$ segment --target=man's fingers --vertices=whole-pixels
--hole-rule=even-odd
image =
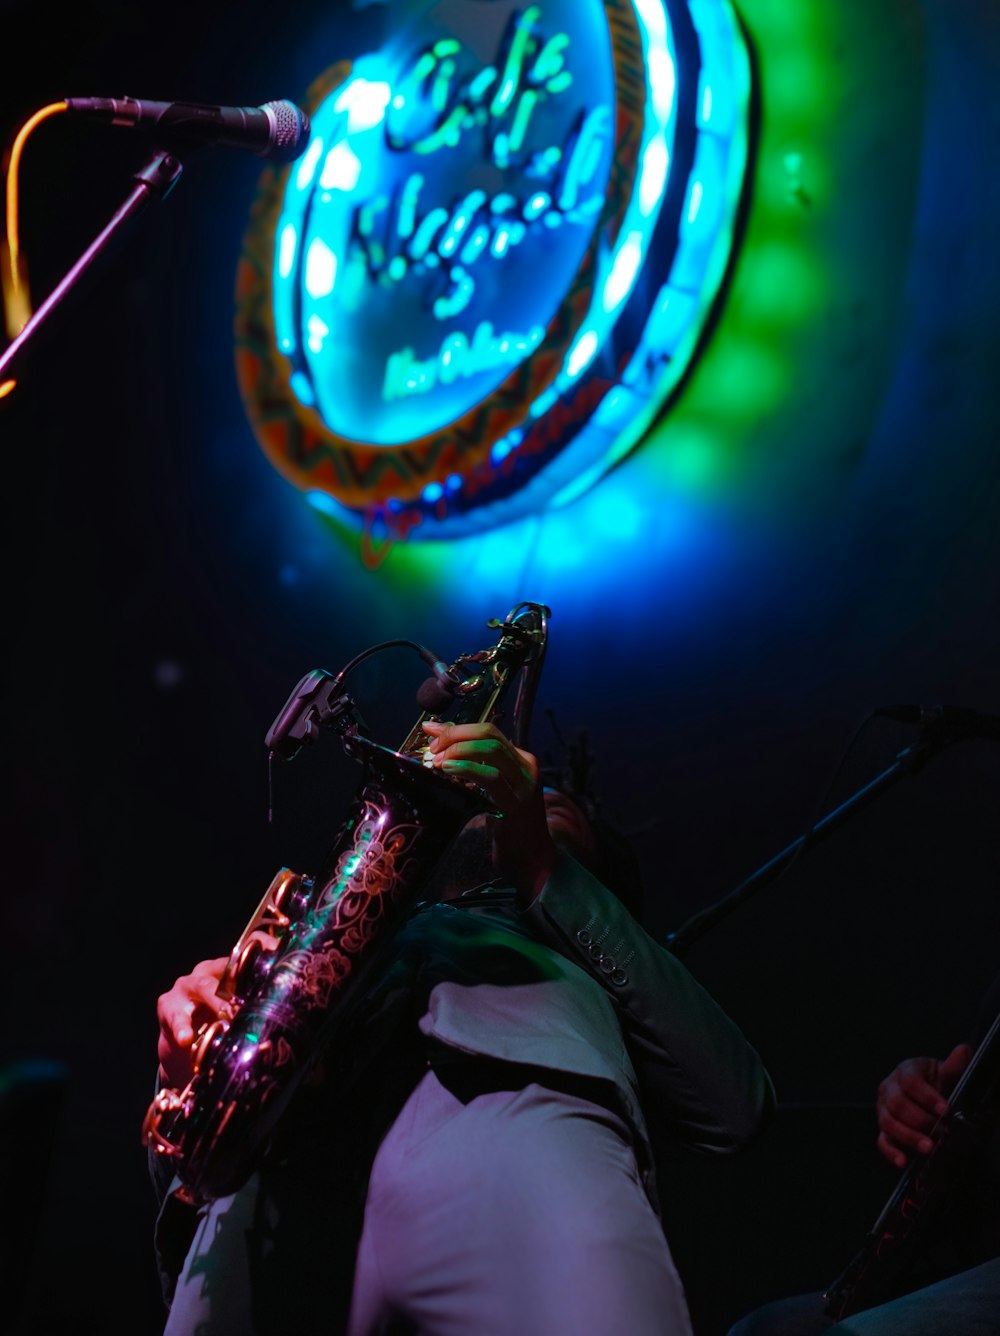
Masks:
[[[526,799],[538,785],[538,764],[533,755],[518,748],[492,723],[454,724],[426,720],[423,726],[430,736],[428,763],[436,767],[456,771],[451,763],[460,762],[492,767],[510,788],[516,800]],[[490,783],[493,777],[484,770],[469,776]]]
[[[162,1011],[160,1015],[160,1030],[161,1042],[165,1042],[172,1049],[187,1046],[193,1038],[194,1031],[191,1019],[194,1009],[192,1005]]]
[[[883,1091],[878,1102],[879,1113],[886,1111],[900,1121],[918,1130],[928,1131],[947,1108],[947,1104],[935,1088],[923,1082],[913,1082],[912,1084],[894,1083]]]
[[[506,739],[495,724],[487,722],[460,724],[428,720],[423,723],[423,728],[430,736],[429,748],[433,753],[441,750],[455,742],[475,740],[487,738],[506,743]]]
[[[515,766],[519,768],[523,764],[520,757],[513,747],[503,738],[481,737],[455,738],[445,743],[439,739],[435,739],[439,744],[431,753],[432,764],[437,764],[446,759],[460,759],[479,760],[494,764],[499,768]]]
[[[905,1101],[909,1101],[929,1113],[939,1116],[946,1111],[947,1103],[942,1093],[939,1065],[935,1059],[922,1057],[909,1059],[899,1065],[880,1087],[879,1100],[889,1104],[893,1113],[900,1117],[904,1117]],[[891,1107],[896,1102],[900,1107]]]
[[[191,976],[184,976],[188,978],[195,977],[201,978],[205,976],[213,978],[217,981],[221,978],[228,963],[228,956],[220,957],[201,961],[193,968]]]
[[[217,961],[202,963],[213,968],[198,969],[176,981],[173,988],[158,998],[157,1011],[161,1032],[179,1046],[186,1046],[192,1040],[196,1028],[228,1011],[228,1004],[218,997],[217,989],[227,958],[221,958]],[[221,965],[217,972],[215,965]]]
[[[181,1043],[193,1033],[193,1023],[192,1019],[196,1006],[196,1000],[186,992],[176,987],[169,992],[162,995],[158,1001],[157,1012],[161,1032]]]
[[[503,738],[475,738],[456,740],[433,754],[431,764],[456,778],[467,778],[482,785],[497,799],[520,801],[528,797],[536,785],[536,776],[519,752]]]
[[[939,1066],[938,1075],[942,1090],[946,1093],[950,1093],[958,1079],[966,1069],[971,1059],[972,1050],[970,1044],[962,1043],[955,1047]]]
[[[228,956],[198,962],[190,974],[179,977],[171,988],[157,998],[157,1018],[159,1026],[157,1049],[161,1070],[161,1081],[180,1088],[190,1079],[192,1070],[191,1050],[197,1031],[220,1016],[231,1016],[230,1004],[218,996],[218,987],[228,962]]]
[[[885,1136],[898,1148],[910,1148],[925,1155],[933,1149],[933,1142],[926,1130],[909,1122],[899,1119],[886,1109],[882,1108],[878,1121],[881,1134]]]
[[[519,758],[504,750],[497,750],[472,744],[458,744],[433,757],[434,767],[446,770],[454,768],[457,763],[476,767],[476,772],[483,775],[494,773],[503,777],[513,789],[529,790],[533,783],[531,773],[526,773]]]
[[[217,993],[219,980],[214,977],[203,976],[193,981],[190,996],[192,1021],[196,1027],[228,1011],[228,1005]]]
[[[903,1170],[908,1162],[906,1154],[887,1137],[885,1133],[880,1133],[877,1142],[877,1149],[887,1160],[898,1168]]]
[[[452,724],[426,721],[423,726],[429,734],[428,750],[434,758],[459,748],[463,750],[471,749],[504,756],[520,764],[534,765],[534,759],[530,754],[519,749],[492,723]]]
[[[901,1077],[898,1088],[889,1093],[886,1101],[892,1112],[901,1117],[906,1117],[911,1107],[927,1117],[940,1117],[947,1109],[947,1102],[942,1095],[938,1086],[915,1074]]]
[[[520,786],[506,773],[495,766],[487,763],[461,759],[447,759],[442,761],[439,768],[446,774],[455,779],[471,783],[484,790],[500,812],[504,815],[511,811],[520,799]]]
[[[440,746],[433,752],[434,760],[446,757],[455,757],[514,758],[513,749],[501,739],[485,738],[472,738],[468,739],[455,739],[445,745]]]

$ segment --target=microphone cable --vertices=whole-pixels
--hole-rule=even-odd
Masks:
[[[65,100],[46,105],[32,115],[21,128],[13,141],[8,160],[6,178],[6,245],[0,272],[7,335],[11,340],[18,335],[31,317],[32,309],[28,285],[27,267],[20,248],[19,231],[19,201],[18,174],[24,147],[31,133],[45,120],[68,109]],[[15,381],[6,381],[0,388],[0,397],[14,388]]]

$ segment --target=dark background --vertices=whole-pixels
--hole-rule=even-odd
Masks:
[[[5,468],[7,666],[2,715],[12,794],[5,805],[4,1212],[18,1243],[8,1256],[7,1313],[25,1333],[158,1330],[162,1320],[150,1253],[153,1207],[138,1133],[155,1072],[155,997],[198,959],[227,952],[277,866],[308,868],[357,780],[338,755],[310,754],[277,776],[275,823],[268,825],[264,732],[299,677],[393,635],[422,639],[447,659],[479,645],[488,619],[531,597],[553,604],[552,642],[536,718],[536,749],[559,756],[548,708],[566,737],[587,729],[607,810],[633,835],[646,872],[649,931],[662,937],[733,888],[917,741],[918,729],[868,715],[887,702],[941,703],[1000,712],[998,677],[997,259],[1000,13],[977,0],[741,4],[760,78],[759,137],[744,251],[719,323],[720,338],[746,314],[756,221],[781,154],[810,147],[782,121],[775,34],[786,24],[782,57],[816,23],[837,91],[823,130],[833,166],[795,243],[830,258],[835,281],[782,353],[790,373],[781,409],[746,421],[731,489],[697,506],[718,537],[695,552],[667,551],[651,461],[670,449],[669,431],[618,470],[649,502],[634,544],[598,545],[568,579],[532,556],[540,528],[511,531],[508,562],[489,569],[468,544],[424,567],[394,552],[379,572],[363,569],[354,537],[334,534],[278,476],[254,444],[232,375],[232,280],[260,163],[216,149],[191,158],[172,195],[142,214],[49,326],[0,415]],[[991,740],[957,743],[879,798],[690,948],[686,961],[744,1028],[771,1068],[783,1105],[772,1131],[738,1162],[706,1165],[663,1150],[668,1221],[703,1336],[765,1297],[832,1279],[894,1181],[873,1153],[872,1097],[879,1078],[911,1052],[944,1053],[968,1031],[997,963],[1000,758]],[[35,109],[64,95],[131,95],[241,104],[298,96],[316,71],[376,29],[380,14],[303,3],[134,5],[84,2],[60,13],[10,1],[0,6],[5,67],[0,112],[6,143]],[[119,205],[144,154],[131,136],[58,118],[39,129],[22,166],[22,234],[37,298],[47,292]],[[373,731],[393,742],[411,725],[422,666],[402,652],[373,659],[356,682]],[[682,415],[700,390],[696,375],[675,406]]]

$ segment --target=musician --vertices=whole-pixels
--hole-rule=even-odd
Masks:
[[[970,1171],[940,1197],[939,1218],[928,1221],[927,1243],[916,1252],[897,1289],[909,1290],[892,1300],[865,1307],[836,1323],[827,1314],[822,1293],[796,1296],[762,1306],[733,1326],[728,1336],[813,1336],[820,1332],[860,1336],[1000,1336],[1000,1129],[998,1125],[964,1167]],[[879,1085],[876,1103],[877,1151],[904,1174],[934,1152],[949,1114],[949,1098],[974,1055],[972,1045],[962,1041],[941,1059],[924,1056],[905,1059]],[[1000,1011],[1000,977],[984,998],[975,1040],[980,1043]]]
[[[629,1332],[632,1336],[691,1336],[686,1304],[660,1219],[647,1126],[652,1119],[688,1144],[716,1153],[732,1152],[753,1138],[774,1103],[770,1080],[746,1038],[675,957],[647,936],[622,902],[636,886],[628,876],[622,896],[611,893],[622,859],[575,800],[543,786],[535,756],[514,746],[494,725],[426,722],[432,766],[486,791],[501,817],[472,821],[458,841],[437,889],[397,933],[375,983],[351,1009],[317,1075],[298,1089],[259,1170],[240,1191],[205,1208],[195,1220],[176,1195],[165,1195],[156,1242],[170,1307],[166,1336],[303,1331],[369,1336],[392,1331],[518,1336]],[[225,1010],[215,991],[226,961],[203,961],[158,1000],[160,1080],[177,1088],[190,1075],[190,1047],[197,1028]],[[162,1192],[170,1162],[153,1157]],[[488,867],[476,870],[476,846],[486,851]]]

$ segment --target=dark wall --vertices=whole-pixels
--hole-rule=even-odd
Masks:
[[[803,4],[781,13],[824,22],[838,102],[823,133],[842,150],[795,244],[829,257],[839,288],[818,304],[786,360],[790,380],[780,408],[746,422],[730,489],[689,501],[714,538],[684,552],[670,547],[656,467],[671,451],[670,425],[618,472],[650,501],[632,541],[608,540],[567,581],[537,555],[542,525],[516,530],[502,570],[465,544],[450,563],[393,553],[380,572],[362,568],[354,538],[333,533],[275,473],[251,439],[232,373],[232,278],[260,164],[234,151],[192,157],[170,197],[148,207],[50,325],[0,414],[7,478],[5,748],[14,789],[5,809],[8,950],[1,1058],[12,1090],[7,1170],[27,1246],[9,1285],[26,1280],[25,1332],[159,1329],[149,1240],[153,1210],[138,1133],[154,1074],[156,995],[197,959],[227,951],[278,865],[308,867],[355,782],[336,754],[310,755],[277,776],[275,824],[268,825],[264,732],[297,679],[391,635],[423,639],[447,658],[479,644],[486,619],[553,588],[553,638],[536,720],[537,750],[559,755],[547,708],[565,735],[588,729],[608,810],[634,835],[648,882],[648,928],[659,937],[716,901],[920,740],[915,727],[867,717],[886,702],[947,703],[998,712],[997,260],[1000,20],[993,5],[967,0]],[[887,1188],[869,1145],[868,1109],[877,1080],[905,1054],[946,1051],[969,1027],[995,968],[999,918],[996,814],[1000,761],[993,741],[971,739],[945,749],[872,802],[691,947],[687,962],[741,1023],[769,1063],[785,1109],[771,1136],[732,1171],[667,1159],[671,1223],[705,1333],[783,1287],[818,1284]],[[302,2],[283,7],[175,5],[170,13],[108,1],[49,15],[28,2],[0,5],[7,63],[0,113],[7,140],[34,109],[62,95],[132,94],[240,104],[299,94],[314,71],[304,34],[335,47],[334,14]],[[143,153],[128,135],[59,119],[41,127],[25,152],[22,229],[36,295],[47,292],[124,198]],[[763,91],[748,244],[777,158],[801,144],[779,119],[772,6],[742,4]],[[373,726],[390,742],[411,724],[421,667],[403,654],[375,660],[357,682]],[[746,250],[733,277],[719,337],[747,312],[755,251]],[[344,41],[362,42],[379,15],[371,5],[344,22]],[[675,407],[690,412],[705,384],[694,377]],[[725,1259],[730,1286],[720,1297],[713,1259]]]

